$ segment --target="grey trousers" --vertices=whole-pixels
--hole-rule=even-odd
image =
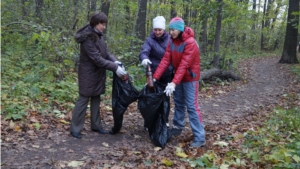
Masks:
[[[91,101],[90,105],[91,115],[91,129],[93,130],[97,130],[102,127],[101,125],[100,112],[99,108],[100,104],[100,95],[96,96],[90,97],[79,96],[78,100],[76,102],[72,117],[70,129],[71,132],[75,132],[79,133],[82,129],[83,127],[86,114],[87,106],[89,102],[89,98]]]

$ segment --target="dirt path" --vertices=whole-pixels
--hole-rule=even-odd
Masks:
[[[86,121],[83,139],[79,140],[69,136],[68,125],[54,123],[50,125],[47,130],[40,130],[33,133],[29,131],[17,134],[17,138],[12,136],[16,134],[3,129],[3,123],[1,130],[2,131],[1,138],[2,142],[1,147],[1,160],[2,168],[71,168],[70,166],[78,166],[78,168],[107,168],[117,166],[120,168],[144,168],[149,165],[161,166],[160,162],[161,158],[168,158],[173,160],[173,166],[184,167],[179,158],[174,157],[175,145],[188,143],[191,139],[190,125],[186,124],[186,128],[181,136],[172,139],[164,150],[158,151],[151,142],[146,132],[143,128],[143,120],[134,102],[129,108],[124,117],[122,132],[115,135],[102,135],[90,131],[88,122]],[[277,63],[280,58],[264,58],[262,59],[253,59],[241,64],[244,80],[238,83],[232,84],[230,89],[225,87],[213,88],[209,88],[204,92],[201,91],[199,99],[203,116],[204,122],[206,126],[220,126],[229,125],[240,118],[259,109],[275,105],[279,102],[278,97],[282,96],[289,87],[289,83],[293,80],[287,73],[286,67]],[[207,147],[197,151],[205,151],[209,149],[210,140],[215,131],[207,129]],[[109,129],[112,125],[112,115],[108,112],[104,119],[106,128]],[[170,117],[170,123],[173,116],[173,108]]]

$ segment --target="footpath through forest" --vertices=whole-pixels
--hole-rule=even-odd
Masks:
[[[161,150],[153,145],[150,140],[148,134],[143,127],[143,120],[137,108],[136,102],[130,105],[124,116],[123,127],[120,133],[113,135],[103,135],[93,132],[89,129],[89,117],[86,121],[83,132],[83,139],[79,140],[74,138],[69,135],[69,124],[64,124],[70,121],[72,111],[65,117],[64,121],[56,119],[50,115],[43,118],[42,125],[40,130],[36,130],[31,126],[23,125],[20,132],[14,132],[14,122],[1,120],[1,168],[83,168],[168,168],[162,163],[162,158],[173,163],[171,168],[188,168],[188,163],[181,160],[176,154],[176,147],[181,147],[189,157],[199,157],[209,150],[219,151],[219,155],[227,149],[219,150],[214,145],[215,140],[222,140],[226,141],[226,138],[235,136],[261,124],[262,112],[267,112],[275,106],[280,104],[282,96],[290,90],[295,90],[293,84],[295,79],[288,70],[287,65],[278,64],[279,57],[269,57],[264,58],[248,59],[239,64],[240,70],[240,74],[243,80],[226,85],[212,86],[201,89],[199,99],[203,116],[206,131],[207,143],[204,148],[193,149],[188,146],[192,139],[192,135],[189,124],[190,123],[186,123],[186,127],[180,136],[172,138],[165,149]],[[110,129],[113,125],[111,109],[109,106],[101,105],[101,114],[105,128]],[[238,147],[242,141],[228,141],[229,148]],[[169,119],[171,124],[174,110],[172,104],[171,114]],[[31,121],[35,121],[33,115]]]

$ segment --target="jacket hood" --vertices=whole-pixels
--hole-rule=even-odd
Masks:
[[[102,34],[103,33],[99,33],[95,32],[93,28],[88,24],[86,25],[81,28],[75,33],[74,38],[77,43],[82,43],[88,39],[90,39],[95,42],[100,38],[101,38]]]
[[[194,30],[193,32],[192,28],[188,27],[185,27],[184,31],[182,35],[182,39],[183,41],[191,37],[194,37]]]

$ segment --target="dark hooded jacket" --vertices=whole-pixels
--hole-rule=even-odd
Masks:
[[[142,47],[142,49],[139,56],[140,61],[145,60],[143,59],[148,59],[153,63],[151,64],[150,64],[152,72],[153,73],[155,72],[165,52],[168,45],[170,39],[170,35],[166,32],[160,37],[156,37],[153,31],[152,31],[149,37],[147,38]],[[173,72],[173,68],[171,64],[166,71],[164,73],[162,77],[163,78],[167,76],[172,76]]]
[[[95,31],[90,25],[86,25],[78,30],[75,35],[76,42],[80,44],[80,58],[79,65],[78,74],[79,94],[86,97],[96,96],[104,93],[105,91],[106,74],[106,70],[109,70],[115,72],[119,66],[113,62],[117,60],[109,51],[104,40],[104,36],[100,33]]]

